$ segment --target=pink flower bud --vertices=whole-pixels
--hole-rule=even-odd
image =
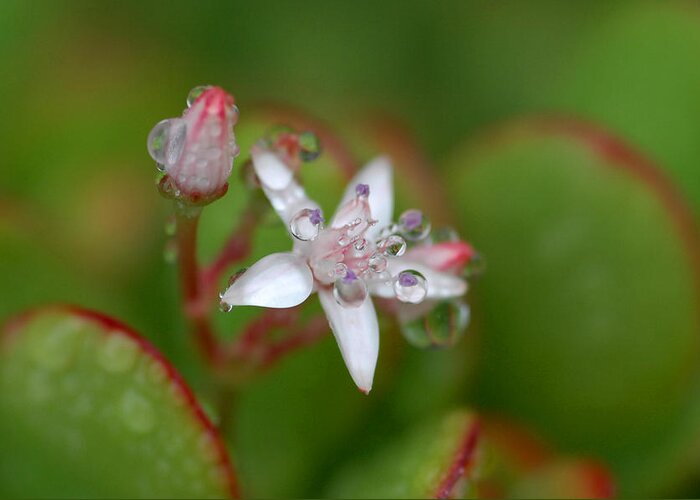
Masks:
[[[219,197],[225,193],[232,168],[233,158],[239,153],[233,129],[238,117],[238,112],[232,96],[219,87],[199,87],[191,92],[188,101],[189,108],[185,110],[181,118],[176,118],[160,121],[149,134],[148,143],[149,152],[156,161],[159,169],[167,174],[161,182],[161,188],[170,195],[178,199],[196,203],[205,203]]]

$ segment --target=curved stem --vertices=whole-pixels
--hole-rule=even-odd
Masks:
[[[201,210],[186,210],[178,207],[176,214],[178,254],[178,261],[184,306],[184,314],[195,336],[199,349],[208,361],[213,362],[218,361],[218,353],[217,342],[208,319],[208,308],[202,295],[202,286],[197,259],[196,237]]]

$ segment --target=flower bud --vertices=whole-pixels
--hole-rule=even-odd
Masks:
[[[149,152],[165,175],[159,185],[163,193],[178,200],[194,204],[205,204],[218,198],[226,192],[228,179],[232,169],[233,158],[239,153],[233,129],[238,117],[238,112],[232,96],[219,87],[199,87],[191,92],[188,101],[188,107],[180,118],[164,120],[157,124],[149,134],[148,143]]]

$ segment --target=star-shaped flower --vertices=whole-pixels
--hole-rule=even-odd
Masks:
[[[461,241],[419,245],[407,251],[407,240],[425,240],[431,229],[421,211],[411,210],[403,213],[398,224],[392,224],[394,203],[392,166],[385,156],[372,161],[358,173],[347,188],[336,212],[327,226],[320,207],[310,199],[295,178],[293,170],[273,151],[259,143],[252,150],[253,165],[262,187],[271,204],[287,227],[294,242],[292,252],[271,254],[259,260],[237,278],[221,296],[222,302],[229,306],[249,305],[273,308],[289,308],[302,303],[316,290],[351,376],[360,390],[367,393],[371,390],[379,348],[379,326],[371,295],[408,304],[429,303],[466,294],[468,284],[455,272],[462,268],[470,256],[471,248]]]

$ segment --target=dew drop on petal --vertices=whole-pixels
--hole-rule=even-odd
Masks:
[[[380,273],[386,270],[387,266],[387,259],[382,255],[378,253],[374,253],[376,254],[371,255],[368,261],[368,266],[371,271],[375,273]]]
[[[429,220],[420,210],[411,209],[402,213],[399,219],[399,229],[402,235],[407,239],[411,241],[418,241],[426,238],[430,234],[431,224]]]
[[[405,270],[398,274],[394,281],[394,291],[398,300],[402,302],[417,304],[423,301],[427,294],[427,282],[424,276],[416,270]]]
[[[233,306],[232,305],[225,302],[226,301],[221,300],[219,303],[219,310],[222,312],[227,313],[232,311],[233,310]]]
[[[187,102],[187,107],[191,107],[195,102],[207,89],[212,86],[206,85],[201,86],[197,86],[190,90],[187,97],[186,104]]]
[[[320,142],[316,134],[310,131],[306,131],[299,134],[298,138],[299,150],[299,156],[302,161],[306,162],[310,162],[318,158],[321,152],[321,147]]]
[[[333,287],[333,295],[337,303],[344,307],[356,308],[362,305],[367,296],[368,292],[366,283],[362,279],[357,277],[352,271],[348,270],[345,276],[335,280]]]
[[[165,163],[165,151],[167,144],[168,135],[170,127],[171,119],[165,119],[156,124],[150,132],[148,138],[147,143],[148,151],[151,157],[156,161],[160,169]]]
[[[347,265],[341,262],[337,262],[333,268],[333,274],[335,278],[341,278],[345,277],[348,271]]]
[[[227,288],[232,286],[247,270],[247,268],[242,268],[236,272],[228,279],[227,284]]]
[[[391,235],[386,238],[378,242],[377,246],[380,251],[385,255],[394,257],[398,257],[402,256],[405,252],[407,247],[406,241],[400,236],[396,235]]]
[[[429,312],[418,318],[400,323],[402,333],[409,343],[421,348],[454,346],[462,337],[469,323],[470,317],[470,310],[468,305],[459,299],[438,302]]]
[[[319,209],[310,209],[306,208],[299,211],[292,217],[289,224],[289,228],[292,235],[299,240],[304,241],[309,241],[315,239],[318,235],[324,220]]]

